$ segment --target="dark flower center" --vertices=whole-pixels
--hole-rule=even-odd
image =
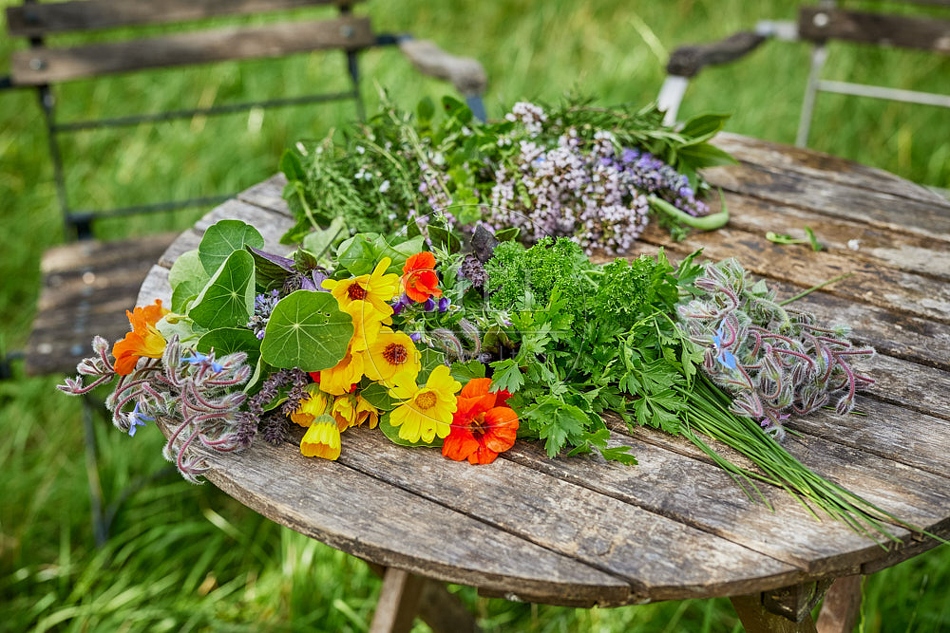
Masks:
[[[407,350],[404,345],[396,343],[391,343],[383,350],[383,358],[391,365],[401,365],[407,361],[409,355]]]
[[[363,300],[367,295],[367,291],[357,283],[351,283],[347,289],[347,294],[350,299],[355,301],[358,300]]]

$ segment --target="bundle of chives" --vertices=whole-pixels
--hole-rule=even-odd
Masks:
[[[922,534],[921,529],[911,525],[856,494],[818,475],[789,453],[750,418],[729,412],[730,398],[702,374],[683,394],[689,403],[684,416],[686,424],[685,435],[737,481],[747,495],[753,498],[752,491],[767,504],[767,500],[756,485],[757,481],[783,488],[795,497],[810,513],[818,518],[809,501],[833,518],[842,521],[858,532],[885,546],[876,536],[882,536],[887,540],[901,542],[884,524],[891,523]],[[698,434],[720,441],[751,461],[761,472],[757,472],[733,464],[713,450]]]

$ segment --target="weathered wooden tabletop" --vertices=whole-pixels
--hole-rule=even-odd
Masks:
[[[747,498],[734,482],[686,441],[646,429],[630,434],[616,423],[615,440],[631,446],[639,466],[623,466],[594,457],[548,459],[538,445],[522,441],[491,465],[476,467],[444,459],[437,450],[396,447],[376,430],[356,428],[344,433],[342,455],[337,462],[303,458],[293,442],[276,448],[260,441],[242,454],[210,457],[214,468],[207,478],[230,495],[273,520],[361,558],[432,579],[478,587],[484,594],[553,604],[609,606],[672,599],[747,595],[878,570],[938,545],[894,526],[906,545],[884,548],[832,519],[817,520],[781,490],[764,490],[775,511]],[[706,171],[708,181],[722,188],[732,216],[727,228],[672,243],[662,229],[650,228],[634,254],[655,252],[661,244],[674,259],[701,247],[710,260],[735,256],[755,275],[764,277],[786,297],[845,273],[851,276],[799,300],[823,321],[851,323],[853,341],[874,346],[880,352],[868,369],[877,383],[857,400],[865,416],[821,413],[790,423],[802,436],[786,443],[787,449],[811,468],[907,521],[945,537],[950,535],[950,272],[950,203],[929,191],[887,173],[809,151],[723,134],[715,143],[738,158],[741,164]],[[281,196],[282,178],[274,177],[215,209],[172,245],[143,287],[139,304],[170,296],[166,271],[177,255],[197,246],[202,230],[221,218],[238,218],[257,226],[274,252],[287,251],[276,242],[291,222]],[[765,239],[766,231],[802,235],[808,225],[825,248],[816,253],[807,245],[777,245]]]

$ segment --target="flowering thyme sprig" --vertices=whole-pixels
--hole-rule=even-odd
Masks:
[[[774,294],[762,283],[753,284],[746,272],[736,260],[732,259],[715,264],[708,264],[704,276],[696,279],[696,285],[704,294],[679,307],[678,312],[693,342],[705,350],[703,368],[709,377],[733,396],[731,408],[736,413],[757,420],[765,430],[780,439],[784,436],[783,422],[792,414],[805,415],[832,403],[836,412],[842,415],[853,410],[856,392],[873,384],[872,379],[857,372],[852,366],[853,360],[872,357],[874,349],[855,347],[847,338],[847,328],[825,328],[817,326],[813,315],[784,309],[776,302]]]

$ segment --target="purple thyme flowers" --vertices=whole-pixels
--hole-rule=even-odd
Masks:
[[[518,149],[512,160],[503,162],[495,168],[490,207],[485,219],[490,225],[519,227],[521,239],[532,244],[546,236],[572,238],[589,255],[597,249],[613,256],[627,252],[648,224],[649,195],[657,195],[694,217],[709,214],[709,208],[696,198],[687,178],[655,156],[637,149],[617,147],[616,137],[609,131],[597,131],[591,141],[584,140],[576,128],[568,128],[551,147],[538,143],[548,117],[537,105],[519,102],[505,118],[523,127],[520,135],[516,129],[511,135],[518,140]]]

